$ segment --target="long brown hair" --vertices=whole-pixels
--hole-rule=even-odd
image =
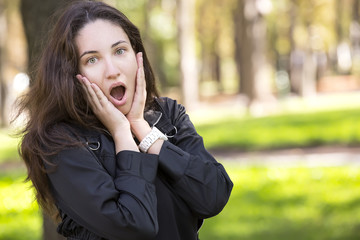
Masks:
[[[60,16],[48,36],[47,43],[43,50],[41,57],[31,78],[32,79],[29,91],[18,100],[19,114],[23,112],[27,113],[27,122],[22,132],[23,136],[20,148],[20,155],[26,164],[28,172],[27,180],[31,180],[36,191],[36,197],[39,204],[46,212],[53,212],[55,204],[52,197],[44,163],[53,164],[48,161],[49,156],[57,153],[65,147],[70,145],[79,144],[73,136],[62,128],[60,123],[71,123],[78,126],[88,128],[101,128],[101,124],[91,110],[81,86],[75,76],[78,72],[78,62],[77,47],[74,40],[80,30],[88,23],[100,19],[111,21],[122,28],[128,36],[135,52],[143,52],[145,79],[146,77],[147,94],[146,107],[151,106],[154,97],[158,96],[155,86],[155,78],[145,51],[138,28],[121,12],[105,3],[92,1],[79,1],[71,4],[61,12]]]

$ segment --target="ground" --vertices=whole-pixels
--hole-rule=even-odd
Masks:
[[[266,166],[303,166],[307,167],[326,166],[333,166],[352,165],[360,166],[360,147],[340,147],[338,146],[334,147],[324,146],[325,147],[303,148],[263,151],[250,152],[230,151],[223,151],[219,150],[215,151],[209,151],[220,161],[227,161],[236,162],[243,166],[253,165]]]

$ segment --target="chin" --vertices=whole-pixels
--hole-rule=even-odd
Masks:
[[[123,107],[118,107],[118,110],[124,114],[126,116],[130,111],[130,107],[126,106],[121,106]]]

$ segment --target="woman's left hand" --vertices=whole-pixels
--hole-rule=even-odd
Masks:
[[[147,92],[146,91],[146,84],[144,71],[143,64],[143,56],[141,52],[136,55],[138,66],[136,81],[136,87],[133,102],[130,111],[126,116],[130,124],[132,131],[137,138],[141,141],[151,130],[149,124],[145,121],[144,116],[144,112],[146,101]]]
[[[130,112],[126,116],[130,124],[131,130],[132,132],[140,142],[151,132],[151,128],[147,122],[144,118],[144,112],[146,101],[147,92],[146,91],[146,84],[144,71],[143,64],[143,57],[141,52],[136,55],[137,58],[138,68],[136,80],[136,88],[132,105]],[[159,154],[164,141],[159,139],[154,143],[151,146],[148,150],[148,153],[153,154]]]

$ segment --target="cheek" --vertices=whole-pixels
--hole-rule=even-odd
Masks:
[[[82,75],[87,78],[90,82],[91,83],[95,83],[101,90],[106,96],[108,91],[105,85],[104,86],[103,76],[101,70],[102,69],[98,69],[94,67],[90,69],[83,69],[81,72]]]
[[[93,67],[94,68],[86,68],[80,69],[80,71],[81,75],[82,75],[88,79],[91,83],[95,83],[96,84],[100,87],[99,85],[100,85],[102,77],[101,75],[101,71],[98,70],[100,69],[97,69]]]
[[[136,60],[131,64],[131,68],[130,66],[129,68],[131,72],[132,77],[134,86],[136,85],[136,80],[137,76],[138,66]]]
[[[134,72],[133,70],[130,75],[131,75],[131,77],[130,84],[133,90],[135,91],[137,78],[137,68]]]

